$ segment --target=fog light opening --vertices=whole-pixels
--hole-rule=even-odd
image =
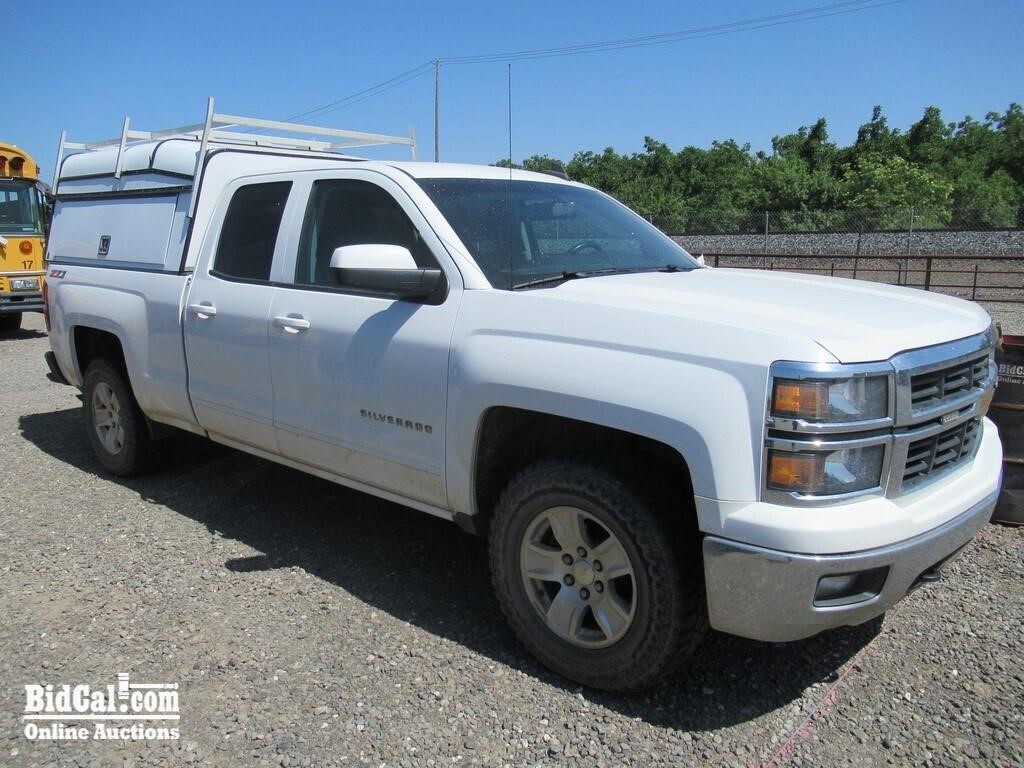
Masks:
[[[869,600],[880,594],[890,569],[887,566],[858,572],[825,576],[819,579],[813,602],[815,607],[829,607],[851,605]]]

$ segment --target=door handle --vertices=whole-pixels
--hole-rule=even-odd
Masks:
[[[189,304],[187,307],[190,312],[202,319],[208,318],[217,314],[217,310],[216,307],[208,303],[199,303],[195,304]]]
[[[287,331],[294,333],[303,330],[308,330],[311,326],[310,321],[304,318],[296,316],[274,316],[273,321],[274,325],[284,328]]]

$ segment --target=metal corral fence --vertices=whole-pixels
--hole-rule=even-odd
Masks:
[[[1007,207],[1003,209],[923,209],[911,208],[840,210],[760,211],[691,210],[672,217],[671,221],[653,221],[694,253],[874,255],[937,255],[983,254],[1024,256],[1024,208]]]

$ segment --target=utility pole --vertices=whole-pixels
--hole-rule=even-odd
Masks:
[[[434,121],[434,162],[440,162],[439,120],[440,71],[441,62],[440,59],[434,59],[435,77]]]

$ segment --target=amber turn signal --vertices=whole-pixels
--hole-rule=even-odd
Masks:
[[[825,484],[825,454],[805,454],[770,451],[768,458],[768,484],[771,488],[808,494],[822,491]]]
[[[772,401],[772,414],[778,416],[818,420],[827,417],[829,410],[829,386],[827,382],[776,380],[774,387]]]

